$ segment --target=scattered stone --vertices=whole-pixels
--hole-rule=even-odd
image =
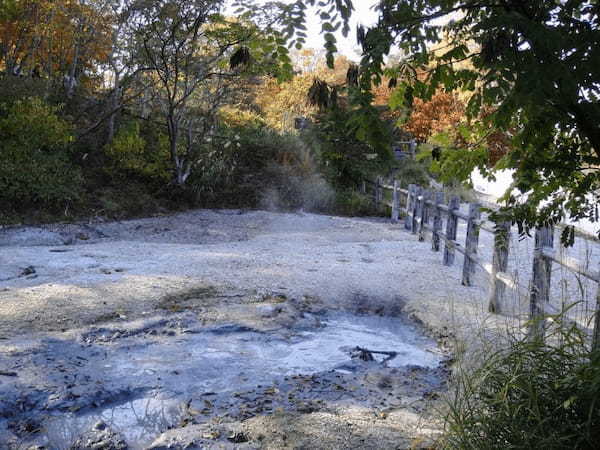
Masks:
[[[102,431],[107,429],[107,425],[102,421],[99,421],[94,425],[93,430],[98,431]]]
[[[233,443],[244,443],[249,441],[249,437],[243,432],[234,432],[227,437],[228,440]]]
[[[218,430],[214,430],[214,431],[207,432],[203,434],[202,433],[202,438],[206,439],[215,440],[219,438],[220,437],[220,433]]]
[[[70,448],[70,450],[126,450],[129,448],[121,435],[111,430],[105,422],[101,421],[95,424],[90,431],[87,432],[80,436]]]
[[[23,277],[31,275],[36,273],[36,270],[34,266],[32,265],[31,265],[22,269],[22,270],[19,276]]]

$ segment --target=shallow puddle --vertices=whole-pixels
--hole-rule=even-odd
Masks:
[[[233,393],[271,383],[276,379],[298,374],[313,374],[336,370],[342,373],[349,373],[347,366],[351,361],[351,350],[357,346],[376,351],[395,352],[397,356],[381,364],[382,356],[375,355],[378,367],[384,363],[388,367],[418,366],[435,369],[443,358],[432,341],[421,334],[416,328],[399,319],[343,314],[331,314],[320,318],[322,326],[308,330],[298,330],[292,337],[285,338],[275,333],[264,333],[233,325],[207,329],[199,328],[192,332],[165,338],[125,338],[101,357],[97,363],[103,379],[116,381],[129,391],[141,394],[109,406],[89,409],[83,412],[55,415],[45,421],[45,440],[50,448],[66,449],[84,432],[102,419],[112,430],[122,433],[132,449],[142,448],[150,443],[162,432],[180,423],[186,402],[193,397],[207,395],[211,398],[231,397]]]
[[[88,431],[97,423],[101,421],[107,424],[110,428],[123,436],[132,449],[140,449],[151,443],[154,438],[177,423],[182,414],[182,405],[172,396],[165,396],[160,392],[149,392],[147,396],[110,407],[80,415],[74,415],[70,414],[48,420],[46,424],[46,438],[49,448],[58,450],[67,449],[84,433]]]

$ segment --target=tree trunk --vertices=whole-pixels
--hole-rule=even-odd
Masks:
[[[183,162],[179,155],[177,154],[177,150],[179,127],[179,119],[173,111],[170,111],[167,116],[167,123],[170,152],[174,170],[174,181],[179,186],[183,186],[187,178],[184,171]]]
[[[121,89],[119,75],[115,70],[115,80],[112,95],[111,94],[110,109],[111,113],[108,120],[107,141],[109,144],[113,141],[115,133],[115,124],[117,112],[120,105],[120,99]]]
[[[67,82],[66,91],[67,98],[72,98],[76,82],[75,78],[78,61],[79,57],[80,47],[79,43],[76,43],[74,53],[73,59],[69,73]]]

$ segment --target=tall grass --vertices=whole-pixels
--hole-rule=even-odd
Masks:
[[[503,344],[495,349],[485,346],[479,353],[475,367],[467,367],[459,364],[455,372],[453,393],[449,397],[445,435],[441,443],[444,449],[600,449],[600,353],[591,351],[585,334],[573,326],[568,326],[559,319],[544,342],[523,337],[509,336],[508,345]]]

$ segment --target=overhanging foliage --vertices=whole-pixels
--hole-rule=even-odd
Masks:
[[[544,223],[560,221],[567,214],[573,218],[598,219],[596,204],[598,199],[600,156],[600,3],[596,0],[542,0],[536,1],[502,0],[381,0],[378,4],[379,22],[371,28],[358,30],[358,38],[363,50],[360,87],[366,89],[381,82],[384,74],[386,57],[395,51],[404,57],[396,69],[397,79],[393,78],[409,106],[414,96],[428,100],[439,90],[468,92],[470,98],[466,111],[469,120],[484,120],[482,136],[473,142],[474,147],[489,134],[501,129],[511,133],[513,149],[501,162],[501,167],[516,169],[514,186],[520,195],[507,195],[503,214],[527,228]],[[324,1],[298,0],[295,7],[315,5],[327,14],[322,16],[323,30],[345,28],[353,8],[351,2],[335,0]],[[331,56],[336,50],[326,32],[326,48]],[[446,47],[433,52],[433,48],[443,41]],[[459,149],[468,153],[473,148],[467,145]],[[472,161],[485,161],[486,158],[465,158]],[[485,119],[481,119],[481,110],[486,110]],[[337,13],[329,13],[332,7]]]

